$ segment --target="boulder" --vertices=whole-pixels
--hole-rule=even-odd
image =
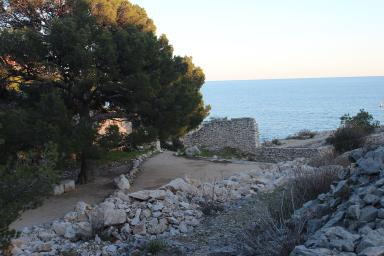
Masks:
[[[131,232],[132,231],[130,226],[127,222],[121,229],[121,232],[125,235],[129,235]]]
[[[76,238],[84,240],[87,240],[93,237],[93,230],[91,224],[88,222],[78,222],[73,225],[74,231],[75,229]]]
[[[115,185],[119,188],[117,189],[124,190],[129,190],[130,188],[130,183],[127,177],[123,174],[119,176],[114,179],[114,181]]]
[[[309,249],[304,246],[296,246],[294,250],[290,253],[290,256],[331,256],[336,255],[330,250],[325,248],[321,248]]]
[[[48,243],[39,243],[35,244],[35,245],[33,249],[34,252],[38,252],[42,253],[43,252],[50,252],[52,249],[52,245]]]
[[[189,147],[185,149],[185,152],[186,156],[191,157],[193,157],[197,155],[201,154],[201,152],[197,146],[192,146],[194,147]]]
[[[376,150],[368,152],[364,157],[357,161],[357,165],[359,166],[361,175],[362,174],[369,175],[373,175],[377,174],[383,169],[384,163],[384,147],[380,147],[376,149]]]
[[[361,212],[359,220],[363,222],[367,222],[374,221],[376,219],[378,212],[378,211],[375,207],[371,206],[368,206],[361,209]]]
[[[361,252],[368,248],[373,247],[384,246],[384,230],[382,229],[379,229],[375,230],[369,230],[366,234],[362,236],[362,239],[357,249]]]
[[[137,209],[134,217],[131,222],[131,224],[135,226],[139,224],[140,223],[140,219],[141,211],[143,211],[139,208],[140,209]]]
[[[380,200],[381,199],[377,196],[372,194],[366,194],[364,198],[363,199],[366,204],[374,205],[375,204],[379,202]]]
[[[76,190],[75,189],[75,181],[73,180],[68,180],[70,179],[61,181],[61,183],[60,184],[64,186],[64,192],[67,192],[65,193],[72,191]]]
[[[126,213],[124,210],[118,209],[105,209],[104,212],[104,224],[105,226],[109,226],[121,224],[125,223],[127,219]]]
[[[380,246],[376,247],[371,247],[367,248],[358,254],[358,256],[383,256],[384,254],[384,246]]]
[[[58,184],[60,185],[55,185],[53,189],[53,195],[58,196],[58,195],[62,195],[65,191],[64,189],[64,185],[62,184]]]
[[[353,150],[349,153],[349,161],[353,163],[357,162],[357,161],[363,157],[364,153],[363,149],[361,148]]]
[[[75,233],[71,223],[70,222],[66,222],[54,221],[52,225],[52,229],[54,230],[57,235],[62,236],[68,238],[73,237],[71,236],[75,237]]]
[[[145,201],[151,198],[150,193],[152,191],[147,190],[143,190],[141,191],[140,191],[132,193],[129,194],[130,197],[138,200]]]
[[[161,200],[164,200],[165,199],[167,194],[166,191],[162,190],[151,190],[149,193],[150,198]]]
[[[171,190],[173,192],[182,191],[180,192],[192,193],[196,193],[197,191],[197,189],[191,185],[186,182],[185,180],[181,178],[178,178],[173,180],[164,186],[164,188]]]
[[[133,228],[133,234],[136,235],[145,235],[147,233],[146,228],[146,227],[145,223],[141,223],[137,225]]]
[[[351,205],[347,210],[347,216],[348,218],[356,220],[359,219],[360,215],[360,206],[358,205]]]

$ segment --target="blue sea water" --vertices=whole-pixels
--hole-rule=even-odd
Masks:
[[[258,122],[261,140],[269,140],[275,138],[284,138],[303,129],[322,131],[334,129],[340,125],[340,118],[344,113],[356,114],[361,108],[370,112],[374,118],[384,124],[384,108],[379,107],[380,103],[384,101],[384,77],[358,77],[356,78],[327,78],[305,79],[267,80],[239,81],[223,81],[207,82],[202,89],[205,103],[212,106],[210,117],[226,117],[230,118],[245,117],[253,117]]]

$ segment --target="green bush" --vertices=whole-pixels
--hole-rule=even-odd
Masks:
[[[301,140],[310,139],[316,136],[318,134],[315,132],[311,131],[307,129],[305,129],[300,131],[294,135],[286,137],[288,138],[286,139],[296,139]]]
[[[346,128],[341,128],[337,129],[335,133],[327,139],[328,143],[334,146],[335,150],[340,153],[349,151],[363,146],[365,141],[365,137],[367,134],[365,131],[360,128],[356,128],[350,127],[352,128],[348,128],[344,127]]]
[[[117,125],[111,125],[106,128],[106,133],[99,138],[98,140],[98,144],[104,149],[108,151],[111,150],[116,149],[120,146],[121,146],[123,139],[123,135],[120,133],[119,128]]]
[[[340,153],[352,150],[363,146],[365,142],[365,137],[373,132],[379,126],[379,122],[374,120],[372,115],[367,112],[362,110],[356,115],[351,117],[349,114],[347,114],[341,117],[341,126],[336,130],[334,134],[330,136],[327,140],[328,143],[334,146],[335,150]]]
[[[361,109],[359,113],[352,117],[348,114],[345,115],[340,118],[341,120],[341,126],[345,128],[358,128],[367,133],[367,134],[372,133],[375,129],[379,127],[379,122],[375,120],[374,120],[373,116],[363,109]]]
[[[13,231],[8,230],[8,226],[16,219],[23,210],[35,207],[40,203],[42,199],[51,193],[53,185],[57,178],[55,167],[57,159],[56,147],[52,144],[48,144],[43,152],[36,152],[20,153],[16,162],[0,168],[0,247],[4,248],[10,239],[17,234]]]

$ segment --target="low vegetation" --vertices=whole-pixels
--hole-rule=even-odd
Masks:
[[[198,156],[205,157],[212,157],[216,156],[223,159],[242,159],[247,157],[247,155],[243,153],[238,151],[237,149],[231,148],[224,148],[224,149],[216,151],[212,151],[204,149],[202,149],[200,155]]]
[[[304,129],[293,135],[287,137],[287,139],[291,139],[304,140],[314,138],[317,134],[317,132],[311,131],[307,129]]]
[[[282,143],[279,139],[274,139],[271,141],[273,145],[279,146],[283,144]]]
[[[277,189],[270,193],[266,193],[261,195],[259,200],[260,206],[255,214],[255,225],[247,232],[246,239],[247,243],[253,250],[255,255],[288,256],[295,246],[303,242],[306,234],[305,225],[308,216],[303,219],[296,219],[292,218],[294,211],[302,207],[305,202],[315,199],[318,195],[329,191],[331,185],[338,177],[341,169],[330,166],[315,170],[299,169],[296,170],[296,176],[290,181],[288,185]]]
[[[40,155],[35,152],[30,152],[20,157],[15,163],[9,162],[7,165],[0,168],[0,247],[4,248],[8,245],[9,240],[17,235],[16,231],[8,230],[8,226],[16,219],[23,210],[35,207],[40,204],[43,198],[50,194],[57,177],[57,173],[55,169],[55,163],[57,160],[57,153],[55,145],[47,145],[40,160]]]
[[[330,165],[339,165],[345,167],[349,166],[350,164],[349,160],[346,156],[341,155],[333,149],[321,153],[309,159],[309,165],[314,167],[318,167]]]
[[[363,146],[366,140],[366,136],[372,133],[375,129],[379,127],[379,122],[374,120],[373,116],[364,110],[359,110],[361,111],[354,116],[347,114],[341,117],[341,122],[340,126],[327,140],[328,143],[334,146],[335,150],[340,153],[352,150]]]
[[[163,240],[151,240],[146,246],[146,251],[152,255],[156,255],[162,251],[167,248],[167,243]]]
[[[130,150],[126,151],[109,151],[96,158],[94,161],[96,165],[104,165],[109,163],[125,161],[133,159],[143,154],[148,152],[148,150]]]

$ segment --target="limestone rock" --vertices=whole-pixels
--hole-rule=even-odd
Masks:
[[[365,222],[369,222],[375,220],[377,216],[378,212],[378,211],[375,207],[371,206],[367,206],[361,210],[361,212],[359,220]]]
[[[378,196],[371,194],[367,194],[363,199],[365,203],[373,205],[371,204],[375,204],[380,201],[380,198]]]
[[[104,224],[105,226],[109,226],[121,224],[125,223],[127,218],[126,213],[124,210],[118,209],[106,209],[104,212]]]
[[[76,190],[75,189],[75,181],[73,180],[62,180],[60,184],[64,186],[64,190],[66,193],[72,191]]]
[[[384,147],[380,147],[374,151],[371,151],[367,153],[364,157],[357,161],[357,165],[359,166],[361,175],[362,174],[371,175],[378,174],[383,168],[384,164]]]
[[[133,228],[133,234],[136,235],[145,235],[147,233],[146,228],[146,227],[145,223],[141,223],[137,225]]]
[[[182,178],[178,178],[173,180],[164,186],[166,189],[170,189],[171,191],[175,192],[179,191],[189,193],[196,193],[196,188],[189,184],[183,179]]]
[[[383,256],[384,254],[384,246],[380,246],[376,247],[373,247],[367,248],[358,254],[358,256]]]
[[[355,219],[355,220],[359,219],[360,215],[360,206],[358,205],[353,205],[349,207],[347,211],[347,217],[352,218],[350,219]]]
[[[144,191],[139,191],[132,193],[129,194],[129,196],[135,199],[145,201],[149,199],[150,197],[150,191],[148,190],[142,190]]]
[[[294,250],[291,252],[290,256],[331,256],[336,255],[330,250],[325,248],[321,248],[309,249],[304,246],[296,246]]]
[[[362,148],[357,149],[353,150],[352,150],[349,155],[349,160],[353,163],[357,162],[357,161],[363,157],[364,152]]]
[[[119,176],[114,179],[114,182],[117,187],[121,190],[129,190],[130,188],[130,183],[127,177],[123,174]]]
[[[150,198],[155,199],[164,200],[167,194],[166,191],[162,190],[151,190],[149,193]]]
[[[58,196],[58,195],[62,195],[65,191],[64,189],[64,185],[62,184],[58,184],[60,185],[55,185],[53,189],[53,195]]]
[[[185,149],[185,152],[186,156],[191,157],[201,154],[201,152],[197,146],[192,146],[194,147],[189,147]]]

